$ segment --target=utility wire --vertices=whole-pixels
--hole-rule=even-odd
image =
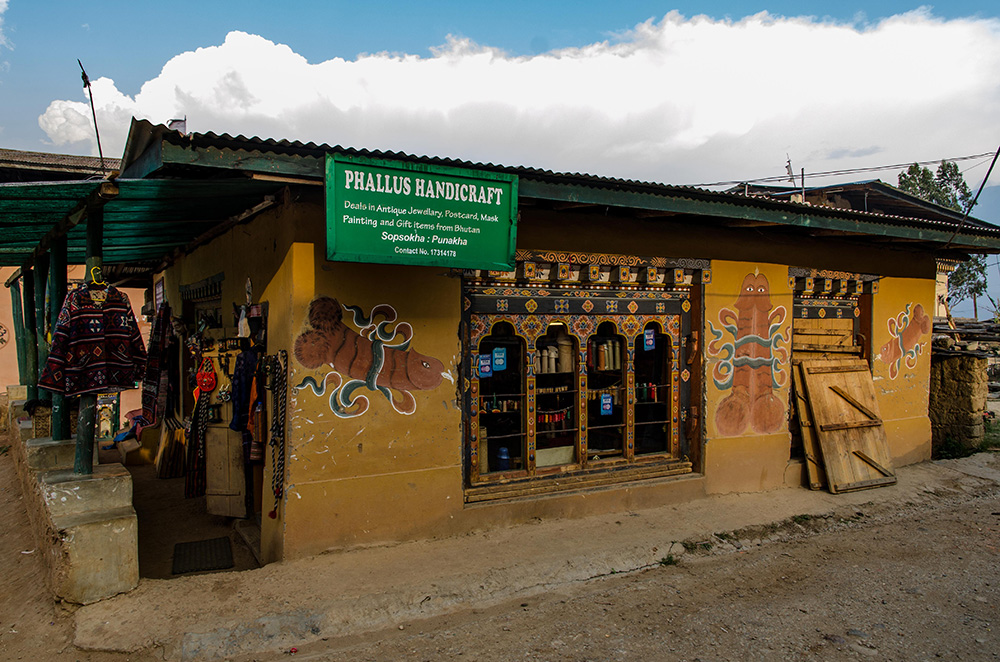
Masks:
[[[1000,147],[998,147],[987,172],[973,200],[967,206],[960,222],[956,227],[948,241],[945,245],[944,249],[948,248],[954,238],[964,225],[972,208],[976,205],[979,197],[1000,155]]]
[[[898,169],[908,167],[914,163],[923,166],[936,164],[945,161],[955,162],[976,159],[985,159],[993,156],[993,151],[980,154],[915,162],[910,162],[888,165],[807,173],[808,177],[813,178],[828,177],[867,172],[873,172]],[[730,186],[739,184],[781,182],[788,179],[788,174],[760,178],[704,183],[691,185],[698,187],[723,186]]]

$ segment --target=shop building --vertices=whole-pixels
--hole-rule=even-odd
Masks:
[[[172,226],[176,248],[150,269],[153,300],[170,304],[178,340],[172,378],[180,394],[168,415],[181,420],[196,408],[187,379],[201,372],[207,358],[218,378],[199,393],[214,408],[206,439],[205,491],[215,513],[260,521],[260,555],[266,563],[354,546],[451,535],[548,518],[634,510],[724,493],[817,486],[810,429],[880,430],[883,455],[862,452],[843,489],[892,484],[894,467],[930,459],[930,323],[936,303],[936,259],[959,259],[971,252],[1000,252],[1000,229],[987,223],[901,216],[728,192],[238,136],[182,133],[134,120],[116,184],[122,194],[104,205],[105,232],[113,231],[117,203],[141,245],[151,222],[182,220],[199,229],[179,237],[182,222]],[[815,423],[798,405],[793,385],[802,360],[839,360],[834,377],[863,364],[864,380],[837,382],[869,415],[867,424]],[[258,348],[262,411],[253,426],[257,457],[247,461],[242,430],[232,430],[234,365],[250,345]],[[132,188],[158,191],[155,212],[126,200]]]

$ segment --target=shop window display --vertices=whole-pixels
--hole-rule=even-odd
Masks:
[[[606,482],[691,472],[692,442],[698,439],[696,408],[690,407],[692,378],[689,355],[697,346],[691,324],[692,298],[700,295],[700,286],[710,278],[709,262],[696,260],[679,261],[600,255],[571,255],[566,264],[544,258],[565,256],[518,250],[518,268],[512,272],[466,272],[463,290],[465,317],[465,416],[467,471],[466,499],[472,501]],[[557,478],[574,474],[572,482]]]

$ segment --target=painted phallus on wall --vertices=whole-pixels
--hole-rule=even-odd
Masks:
[[[410,323],[401,322],[389,328],[398,319],[395,309],[387,304],[376,305],[366,317],[359,306],[342,305],[335,299],[323,296],[313,300],[309,305],[308,322],[310,327],[297,337],[294,344],[294,356],[303,367],[314,370],[326,364],[334,368],[319,382],[308,376],[295,389],[310,388],[316,396],[323,397],[329,390],[329,407],[337,417],[348,418],[363,415],[369,408],[369,398],[360,389],[381,393],[398,413],[410,415],[416,411],[416,402],[411,390],[429,390],[437,387],[444,378],[452,379],[438,359],[418,353],[410,348],[413,333]],[[344,309],[351,313],[356,332],[343,322]]]
[[[903,365],[912,370],[916,366],[918,358],[922,352],[924,345],[919,340],[932,330],[932,319],[925,313],[923,305],[907,303],[902,312],[887,321],[887,325],[890,336],[890,340],[883,345],[878,356],[879,360],[888,365],[890,379],[896,379]]]
[[[788,344],[791,332],[790,327],[782,334],[781,327],[788,315],[785,306],[773,307],[767,277],[756,271],[745,276],[733,310],[726,308],[720,310],[718,320],[721,328],[717,329],[709,320],[708,325],[712,336],[707,349],[708,356],[720,359],[713,369],[713,382],[718,389],[731,392],[718,404],[714,421],[721,436],[738,436],[749,429],[760,434],[776,432],[781,428],[785,418],[785,405],[773,392],[786,384],[788,377],[783,367],[788,361]]]

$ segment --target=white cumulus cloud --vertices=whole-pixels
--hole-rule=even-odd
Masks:
[[[3,16],[7,9],[9,4],[8,0],[0,0],[0,47],[9,47],[9,44],[4,33],[4,25],[3,27],[4,20]]]
[[[452,38],[425,56],[382,53],[311,63],[288,47],[257,35],[231,31],[222,44],[178,54],[133,97],[122,94],[111,79],[100,78],[92,84],[105,154],[121,153],[131,115],[159,122],[187,115],[189,130],[298,140],[675,183],[696,183],[782,174],[787,152],[795,168],[816,171],[980,153],[995,149],[1000,93],[1000,20],[975,18],[944,20],[922,9],[871,23],[777,17],[763,13],[737,20],[685,17],[675,12],[641,24],[611,40],[529,56],[513,56],[466,39]],[[89,106],[85,98],[53,101],[38,122],[55,145],[94,142]]]

